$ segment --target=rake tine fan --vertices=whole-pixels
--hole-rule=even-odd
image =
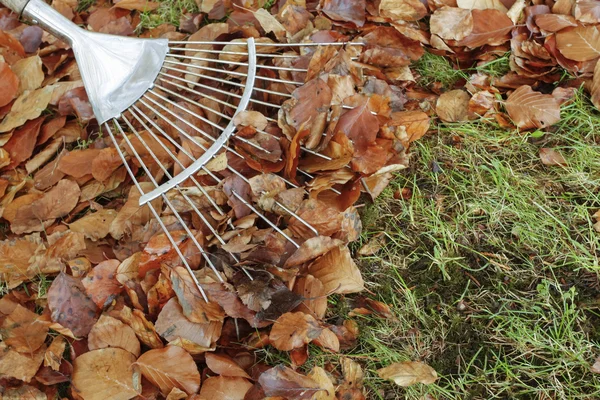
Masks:
[[[306,73],[308,69],[292,65],[291,61],[300,57],[299,51],[313,51],[320,43],[279,44],[251,38],[229,42],[186,41],[128,38],[85,31],[69,21],[41,0],[0,0],[4,5],[68,43],[73,49],[89,99],[99,124],[110,138],[140,195],[139,203],[148,207],[206,301],[208,297],[193,272],[188,258],[161,217],[165,213],[174,217],[178,231],[192,243],[206,263],[222,281],[216,261],[216,252],[189,227],[192,219],[200,220],[212,236],[212,243],[222,245],[235,235],[244,219],[234,217],[236,204],[226,203],[214,197],[214,187],[223,188],[231,200],[247,209],[296,248],[300,247],[299,239],[285,227],[284,217],[273,218],[260,211],[235,184],[228,184],[228,180],[236,180],[248,186],[251,182],[246,173],[231,160],[248,160],[248,152],[240,150],[246,148],[264,154],[272,163],[283,162],[280,154],[263,146],[270,141],[280,142],[285,138],[274,133],[281,107],[273,98],[284,101],[292,97],[290,92],[305,83],[293,79],[294,74]],[[252,109],[258,111],[265,117],[266,125],[254,129],[265,141],[248,140],[235,118]],[[319,231],[280,201],[273,197],[273,204],[284,214],[305,226],[313,235],[318,236]],[[238,264],[251,280],[251,276],[236,251],[226,251],[234,264]],[[301,150],[326,160],[332,158],[301,146]],[[287,187],[304,190],[294,182],[279,177]],[[314,176],[298,167],[297,172],[308,180]],[[333,46],[362,45],[358,43],[326,43]],[[206,203],[202,207],[196,198],[202,198]],[[277,89],[263,87],[274,84]]]

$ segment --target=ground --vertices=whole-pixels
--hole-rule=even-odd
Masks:
[[[600,116],[581,90],[573,102],[561,108],[562,121],[546,132],[521,132],[502,129],[492,121],[452,124],[439,123],[413,149],[411,169],[401,172],[378,200],[362,209],[364,235],[356,249],[376,234],[384,234],[386,246],[374,255],[358,259],[373,297],[393,306],[396,319],[362,318],[360,345],[346,354],[364,362],[369,398],[444,399],[590,399],[600,398],[600,378],[589,370],[595,358],[600,355],[599,307],[598,296],[599,278],[600,234],[593,229],[593,215],[600,207],[600,136],[595,128],[600,122]],[[376,377],[375,370],[392,362],[417,359],[425,361],[436,369],[441,378],[436,384],[402,389],[389,385]],[[424,85],[460,75],[435,56],[429,54],[424,61],[438,68],[420,68]],[[568,161],[567,167],[543,166],[538,151],[545,146],[559,150]],[[333,318],[349,311],[341,306],[332,310]]]

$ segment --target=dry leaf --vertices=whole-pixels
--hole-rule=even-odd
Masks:
[[[479,10],[494,9],[506,13],[508,10],[500,0],[457,0],[457,4],[459,8],[470,10],[474,9]]]
[[[116,279],[117,269],[121,263],[117,260],[114,259],[110,260],[106,260],[100,263],[90,271],[86,277],[81,281],[88,294],[99,308],[103,308],[112,302],[115,297],[121,292],[123,288],[119,281]]]
[[[17,98],[8,114],[0,124],[0,132],[7,132],[22,125],[27,121],[39,117],[43,110],[45,110],[52,96],[53,88],[49,87],[45,87],[35,90],[25,92]]]
[[[117,217],[117,212],[112,209],[103,209],[94,213],[88,214],[72,223],[69,226],[70,230],[74,232],[79,232],[83,233],[85,237],[94,241],[106,237],[109,233],[111,223]]]
[[[506,109],[510,117],[520,129],[543,128],[552,125],[560,120],[560,106],[558,100],[552,96],[533,91],[530,86],[524,85],[515,90],[508,98],[505,104]]]
[[[269,336],[270,343],[279,350],[288,351],[302,347],[307,344],[320,335],[322,329],[319,325],[317,320],[311,315],[299,312],[291,313],[282,314],[274,323]]]
[[[19,81],[18,77],[12,70],[8,64],[4,62],[0,62],[0,107],[3,107],[8,104],[18,95]]]
[[[313,400],[335,400],[335,389],[333,381],[329,374],[322,368],[318,366],[314,366],[307,376],[313,380],[318,383],[323,390],[316,393]]]
[[[306,376],[302,375],[283,365],[279,365],[262,373],[259,378],[258,381],[267,396],[280,396],[289,400],[305,400],[312,399],[315,394],[324,390],[318,382]]]
[[[428,365],[421,362],[407,361],[406,362],[396,363],[384,368],[377,370],[379,377],[395,382],[398,386],[407,387],[418,383],[429,384],[434,383],[438,378],[436,371]]]
[[[364,25],[366,16],[365,9],[366,5],[365,0],[325,0],[322,4],[322,11],[330,18],[337,21],[345,21],[354,23],[356,26],[361,27]]]
[[[26,91],[33,90],[40,88],[44,79],[44,73],[42,69],[42,61],[38,54],[30,57],[20,60],[13,65],[12,69],[19,79],[19,86],[18,93],[19,95]]]
[[[461,40],[468,36],[473,31],[473,18],[470,10],[444,6],[444,7],[435,10],[430,19],[430,29],[431,33],[437,35],[443,39],[454,40]]]
[[[158,387],[164,395],[167,395],[172,389],[176,387],[184,391],[188,394],[192,394],[197,392],[200,386],[200,374],[196,365],[193,359],[189,353],[180,347],[176,346],[166,346],[165,348],[149,350],[140,356],[136,362],[145,378]]]
[[[145,12],[154,10],[160,6],[160,3],[150,1],[146,0],[121,0],[115,3],[115,7],[123,9],[140,11]]]
[[[176,267],[170,271],[170,278],[172,287],[178,298],[184,314],[191,322],[206,323],[213,321],[222,321],[224,318],[224,312],[217,302],[206,302],[202,296],[198,288],[187,270],[183,267]]]
[[[88,346],[90,350],[105,348],[110,347],[123,349],[128,351],[138,358],[140,354],[140,344],[133,329],[119,320],[103,314],[92,328],[88,336]]]
[[[24,353],[32,354],[38,350],[43,344],[47,336],[48,328],[45,324],[38,320],[38,315],[22,306],[18,304],[13,311],[5,318],[2,324],[2,338],[5,344],[9,345],[14,350]]]
[[[66,346],[66,341],[63,335],[56,335],[44,355],[44,366],[49,366],[53,371],[58,371],[62,362],[63,358],[63,354],[65,350]]]
[[[445,122],[458,122],[467,120],[469,102],[470,98],[469,94],[463,90],[454,90],[443,93],[438,99],[436,105],[436,111],[441,120]]]
[[[600,32],[596,26],[578,26],[574,28],[567,28],[562,30],[556,34],[556,46],[562,55],[572,60],[579,61],[588,61],[600,57]]]
[[[560,152],[550,148],[541,148],[539,152],[541,161],[544,165],[551,166],[566,166],[567,162]]]
[[[85,400],[129,400],[141,393],[141,377],[133,365],[136,360],[135,356],[126,350],[115,348],[107,348],[89,351],[76,358],[73,364],[73,375],[72,382],[74,390]]]
[[[203,382],[202,387],[199,394],[201,398],[208,399],[233,400],[244,400],[247,393],[253,385],[246,378],[236,377],[218,376],[216,377],[210,377]]]
[[[250,376],[236,363],[229,356],[218,354],[210,353],[206,353],[205,357],[205,361],[208,367],[215,373],[222,376],[229,377],[237,377],[246,378],[250,379]]]
[[[339,246],[321,257],[309,266],[309,272],[323,283],[324,288],[327,293],[354,293],[364,290],[364,283],[360,271],[354,262],[347,247]]]
[[[44,355],[46,350],[45,344],[33,353],[20,353],[15,350],[10,348],[4,343],[0,341],[0,377],[12,377],[29,383],[40,367],[44,359]]]

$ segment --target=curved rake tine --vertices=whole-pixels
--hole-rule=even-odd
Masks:
[[[154,217],[158,222],[173,247],[180,258],[191,277],[194,283],[199,290],[204,300],[209,303],[209,301],[207,296],[193,272],[186,259],[170,234],[167,228],[162,221],[159,215],[152,204],[148,203],[149,208]],[[129,175],[132,179],[139,192],[143,194],[144,193],[128,163],[121,151],[118,151],[120,157]],[[118,144],[114,135],[109,126],[107,121],[104,126],[110,137],[116,149],[119,149]]]

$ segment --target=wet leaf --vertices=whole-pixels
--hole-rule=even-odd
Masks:
[[[76,358],[73,364],[73,378],[72,383],[75,391],[86,400],[102,400],[106,399],[129,400],[141,393],[141,377],[133,365],[136,360],[135,356],[126,350],[115,348],[107,348],[89,351]]]
[[[96,321],[96,305],[87,295],[84,287],[80,280],[61,272],[52,283],[48,291],[48,305],[51,312],[52,320],[71,330],[77,337],[87,336]]]
[[[144,377],[158,387],[164,395],[168,394],[175,386],[189,394],[197,393],[200,385],[200,374],[196,365],[193,359],[189,353],[180,347],[176,346],[167,346],[162,349],[156,349],[146,352],[139,357],[136,363]]]
[[[417,383],[430,384],[434,383],[438,379],[436,371],[428,365],[421,362],[411,361],[405,361],[407,362],[396,363],[384,368],[377,370],[378,375],[383,379],[390,380],[403,387],[407,387]]]

